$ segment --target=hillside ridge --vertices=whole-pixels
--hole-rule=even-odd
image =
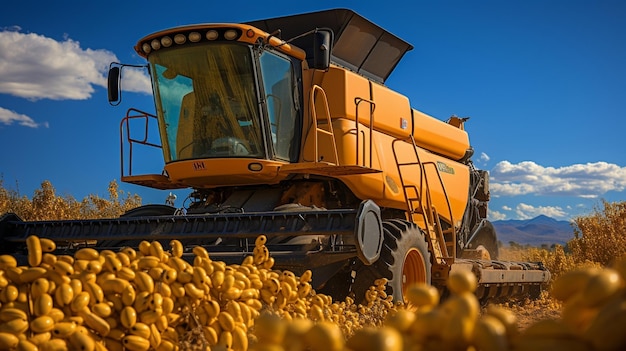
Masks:
[[[492,222],[496,230],[497,236],[502,245],[509,246],[511,242],[522,245],[527,245],[539,247],[543,245],[550,246],[554,244],[564,245],[570,240],[574,238],[574,222],[559,220],[543,215],[538,216],[530,219],[520,220],[500,220]]]

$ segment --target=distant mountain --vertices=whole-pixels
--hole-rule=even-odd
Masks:
[[[544,215],[539,216],[528,220],[504,220],[492,222],[496,230],[498,239],[503,245],[508,246],[511,241],[521,245],[527,245],[539,247],[544,244],[550,246],[553,244],[565,245],[570,240],[574,238],[573,222],[556,220]]]

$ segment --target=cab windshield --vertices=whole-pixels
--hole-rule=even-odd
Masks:
[[[163,149],[166,162],[188,159],[201,158],[246,157],[259,158],[264,156],[258,103],[253,66],[253,56],[248,46],[234,43],[216,43],[211,45],[180,48],[152,53],[149,57],[153,74],[153,82],[156,94],[157,113],[164,123],[160,123]]]

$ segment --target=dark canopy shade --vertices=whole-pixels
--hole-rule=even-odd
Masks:
[[[413,48],[410,44],[390,33],[351,10],[347,9],[334,9],[316,12],[247,22],[248,24],[270,33],[280,30],[282,39],[287,40],[317,28],[330,28],[334,33],[334,41],[331,56],[332,62],[350,69],[377,82],[384,83],[404,54]],[[294,40],[293,44],[307,51],[307,59],[311,59],[312,36],[305,36]]]

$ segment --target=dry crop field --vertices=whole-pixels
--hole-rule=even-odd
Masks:
[[[313,351],[366,350],[621,350],[626,349],[626,240],[623,234],[626,227],[626,203],[605,203],[593,213],[576,219],[576,236],[565,248],[558,246],[550,250],[532,248],[503,250],[503,259],[544,262],[554,278],[538,301],[512,301],[480,306],[473,293],[477,283],[474,276],[461,273],[452,275],[448,281],[449,297],[442,301],[437,290],[424,284],[409,287],[406,304],[393,303],[385,292],[385,280],[374,281],[362,305],[349,298],[339,302],[312,290],[310,270],[298,277],[293,272],[273,270],[273,259],[265,246],[265,236],[257,237],[253,254],[234,266],[212,260],[210,253],[200,247],[193,248],[194,262],[181,260],[182,244],[174,240],[165,247],[158,242],[145,241],[136,247],[116,252],[84,248],[71,255],[53,255],[55,242],[33,236],[27,239],[28,265],[19,266],[12,256],[0,254],[0,350],[309,350]],[[0,181],[0,213],[14,212],[27,220],[114,217],[140,204],[140,198],[119,191],[115,181],[109,185],[109,199],[91,195],[81,201],[57,195],[48,181],[29,198],[4,188]]]

